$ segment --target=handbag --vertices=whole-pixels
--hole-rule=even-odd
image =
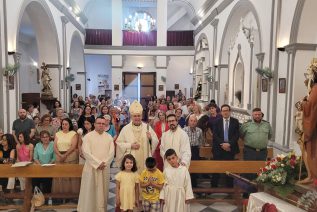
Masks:
[[[34,193],[31,201],[32,205],[33,208],[34,206],[37,207],[44,205],[45,201],[45,198],[42,192],[39,188],[40,187],[35,186],[34,191]]]

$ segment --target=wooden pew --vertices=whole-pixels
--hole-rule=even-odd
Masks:
[[[15,205],[4,206],[0,206],[0,209],[9,209],[17,208],[24,212],[29,212],[31,207],[32,189],[32,178],[42,178],[69,177],[80,178],[82,174],[83,165],[73,164],[58,164],[54,166],[48,167],[42,167],[42,166],[33,164],[26,167],[13,168],[11,165],[6,165],[0,164],[0,178],[17,177],[26,177],[25,187],[26,185],[24,196],[23,194],[24,203],[22,207]],[[202,160],[200,161],[191,161],[191,164],[189,170],[190,173],[226,173],[227,171],[238,174],[245,173],[257,173],[260,168],[264,166],[264,161],[241,161],[237,160],[233,161],[210,161]],[[227,200],[227,202],[234,202],[240,204],[239,198],[237,194],[242,191],[236,188],[232,189],[228,189],[222,190],[228,193],[234,193],[237,199],[233,200]],[[37,207],[40,209],[44,209],[61,208],[55,205],[53,206],[45,206]],[[62,194],[47,194],[46,197],[50,197],[63,198]],[[221,190],[206,188],[209,190],[205,190],[201,192],[220,192]],[[62,208],[73,208],[75,205],[69,205]],[[202,202],[209,202],[212,200],[196,200]],[[22,194],[16,194],[18,198],[22,198]],[[13,194],[7,194],[10,195],[15,195]],[[66,195],[67,198],[67,194],[63,194]]]
[[[265,166],[265,161],[243,161],[239,160],[229,161],[219,161],[213,160],[209,161],[205,160],[201,160],[199,161],[191,161],[189,169],[189,173],[201,173],[205,174],[216,173],[224,173],[228,172],[237,174],[252,173],[257,173],[261,168]],[[237,187],[232,188],[193,188],[193,191],[197,193],[230,193],[233,195],[233,199],[195,199],[190,202],[206,203],[223,202],[233,203],[237,205],[240,210],[241,208],[243,199],[242,199],[241,195],[244,191]]]
[[[25,177],[25,189],[23,197],[24,202],[22,208],[16,205],[4,206],[0,206],[0,209],[15,209],[13,208],[19,209],[23,212],[29,212],[31,208],[31,199],[33,194],[32,191],[32,178],[48,178],[67,177],[80,178],[82,174],[83,165],[73,164],[59,164],[54,166],[48,167],[41,167],[43,166],[33,164],[25,167],[17,167],[15,168],[10,165],[4,165],[0,164],[0,178],[19,177]],[[39,208],[58,208],[58,206],[43,206]]]

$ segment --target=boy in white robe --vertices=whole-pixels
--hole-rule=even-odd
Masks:
[[[163,204],[163,212],[190,212],[189,200],[194,198],[192,189],[190,176],[187,167],[179,164],[179,160],[177,155],[174,149],[168,149],[165,153],[165,157],[170,166],[166,167],[163,172],[165,180],[165,183],[160,193],[160,198]]]

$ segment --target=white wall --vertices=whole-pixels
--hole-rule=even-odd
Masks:
[[[97,75],[108,75],[109,79],[110,80],[106,80],[109,82],[109,89],[112,89],[112,83],[111,85],[112,80],[111,63],[111,56],[103,55],[85,55],[86,78],[86,91],[87,95],[92,94],[97,96],[104,93],[103,89],[99,91],[98,85],[99,87],[101,77]]]
[[[97,29],[111,29],[112,27],[112,1],[110,0],[95,0],[93,1],[89,1],[89,2],[85,7],[84,11],[87,18],[88,18],[88,22],[86,24],[86,28]]]
[[[186,14],[167,30],[169,31],[173,31],[190,30],[194,30],[194,27],[190,21],[191,20],[189,16]]]
[[[178,90],[175,90],[174,87],[175,84],[179,84],[179,88],[185,95],[185,87],[186,89],[186,97],[189,97],[190,93],[190,89],[192,86],[192,75],[189,74],[193,63],[194,57],[192,56],[171,56],[170,59],[167,69],[166,80],[166,90],[173,90],[177,91],[176,94],[178,93]]]
[[[37,62],[38,64],[38,57],[39,57],[38,53],[37,44],[35,39],[33,39],[28,43],[24,43],[20,41],[19,44],[19,50],[18,50],[22,55],[20,61],[19,78],[22,79],[20,85],[20,93],[40,93],[41,89],[41,86],[39,82],[38,84],[37,77],[38,79],[36,67],[34,67],[33,62]],[[24,82],[29,82],[27,83]]]

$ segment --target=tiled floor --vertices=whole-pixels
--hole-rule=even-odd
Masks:
[[[220,203],[214,203],[210,205],[206,205],[198,203],[192,203],[191,206],[191,212],[236,212],[238,211],[237,207],[228,203],[218,202]],[[115,168],[111,168],[111,181],[109,187],[109,197],[107,209],[108,212],[113,212],[116,210],[114,209],[115,203],[115,183],[114,178],[115,174],[119,171]],[[51,211],[58,212],[71,212],[75,210],[75,207],[74,209],[70,209],[48,210],[36,210],[39,212],[53,212]],[[226,198],[227,194],[215,194],[211,196],[215,197],[213,198]],[[15,210],[7,210],[10,212],[17,211]],[[203,184],[200,186],[208,186]]]

